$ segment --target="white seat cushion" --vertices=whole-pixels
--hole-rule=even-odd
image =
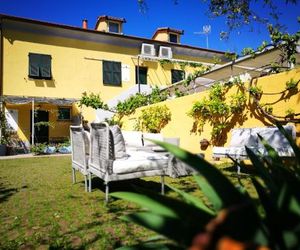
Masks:
[[[166,169],[168,165],[168,157],[164,155],[152,153],[141,151],[131,151],[128,158],[126,159],[118,159],[114,161],[113,166],[113,173],[118,174],[134,173],[144,171],[154,170],[161,169]]]
[[[146,139],[149,139],[160,141],[163,141],[163,137],[162,134],[158,133],[143,133],[144,146],[149,147],[151,147],[158,146],[153,142]]]
[[[123,137],[125,141],[125,146],[128,147],[141,147],[143,146],[142,141],[142,132],[138,131],[126,131],[122,130]]]

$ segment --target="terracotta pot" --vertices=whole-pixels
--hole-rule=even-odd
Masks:
[[[206,150],[210,143],[209,142],[207,139],[204,139],[200,140],[200,146],[201,150]]]

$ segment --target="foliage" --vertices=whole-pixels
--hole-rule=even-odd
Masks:
[[[295,110],[291,108],[289,108],[285,111],[286,115],[287,116],[291,116],[295,114]]]
[[[229,52],[225,52],[224,56],[226,57],[224,58],[230,59],[228,60],[233,61],[237,59],[238,58],[238,54]]]
[[[1,133],[0,144],[4,144],[8,145],[10,144],[12,132],[9,129],[9,127],[6,119],[5,112],[4,110],[0,110],[0,125]]]
[[[262,94],[262,88],[259,86],[250,86],[248,92],[249,90],[249,93],[253,96],[257,97]]]
[[[168,96],[166,92],[161,92],[159,88],[156,86],[149,95],[147,95],[143,93],[135,93],[137,94],[131,96],[125,100],[121,102],[122,101],[119,101],[116,107],[116,112],[118,116],[118,119],[121,120],[123,116],[133,114],[137,108],[148,105],[153,104],[164,101],[166,100]]]
[[[299,81],[295,81],[292,77],[290,80],[286,82],[286,90],[291,90],[297,88]]]
[[[242,53],[243,56],[250,55],[254,56],[255,54],[255,52],[253,48],[247,47],[249,48],[244,48],[241,53]]]
[[[121,102],[122,101],[119,101],[116,107],[116,111],[119,116],[122,117],[125,115],[129,115],[133,113],[136,109],[140,107],[145,106],[148,104],[148,100],[147,96],[143,93],[138,93],[136,94],[131,96],[125,100]]]
[[[55,127],[53,122],[45,121],[41,121],[39,122],[35,122],[34,125],[37,129],[40,129],[40,127],[49,127],[53,128]]]
[[[31,152],[38,155],[43,154],[44,154],[46,147],[47,149],[47,144],[45,143],[38,143],[33,145],[32,145],[30,149]]]
[[[191,74],[189,74],[187,78],[184,81],[184,85],[187,86],[192,82],[196,80],[196,78],[200,77],[202,75],[211,69],[211,66],[203,66],[201,69],[197,70],[196,70]]]
[[[226,99],[226,93],[233,83],[231,82],[229,86],[218,83],[214,84],[210,89],[208,98],[206,97],[199,101],[195,102],[192,108],[188,113],[188,115],[194,118],[194,123],[192,132],[201,133],[206,122],[212,126],[211,139],[213,144],[220,143],[219,141],[225,129],[227,129],[232,123],[235,117],[240,115],[243,111],[245,107],[246,103],[245,89],[241,83],[237,80],[235,85],[240,86],[236,94],[230,96],[227,102]]]
[[[264,110],[268,113],[272,114],[273,112],[273,107],[270,105],[266,105],[264,108]]]
[[[158,106],[150,107],[143,109],[140,116],[138,117],[137,128],[139,130],[145,131],[153,133],[160,133],[160,132],[168,123],[171,119],[171,113],[169,109],[166,105],[161,105],[163,106]]]
[[[281,63],[284,62],[288,62],[291,64],[295,64],[296,62],[296,57],[298,42],[300,38],[300,31],[296,32],[295,34],[291,35],[287,33],[280,32],[278,28],[271,25],[269,25],[269,32],[272,40],[272,44],[277,47],[281,49]]]
[[[104,103],[99,94],[90,93],[89,95],[85,92],[81,94],[83,95],[82,96],[79,102],[79,107],[86,106],[86,107],[90,107],[94,109],[103,109],[108,110],[108,108],[107,104]]]
[[[298,191],[300,187],[300,150],[295,143],[286,133],[280,125],[279,130],[286,136],[294,150],[296,158],[292,165],[288,165],[279,157],[277,152],[261,137],[259,137],[267,152],[267,157],[258,156],[250,149],[246,147],[247,153],[258,175],[250,176],[259,198],[259,202],[250,196],[241,179],[238,186],[232,183],[215,167],[201,158],[173,145],[156,141],[158,145],[166,149],[187,164],[196,170],[199,174],[194,176],[196,183],[205,195],[204,199],[199,199],[188,193],[168,185],[170,189],[176,192],[182,199],[180,200],[143,190],[142,193],[118,192],[111,195],[133,202],[144,208],[140,212],[132,213],[123,217],[124,220],[133,222],[154,231],[165,238],[156,240],[151,249],[285,249],[297,249],[300,244],[300,196]],[[125,248],[128,249],[141,249],[142,245]],[[172,241],[167,241],[166,238]]]
[[[181,97],[186,95],[188,94],[184,92],[179,90],[177,87],[175,90],[175,96],[176,98]]]
[[[118,125],[121,129],[123,124],[121,121],[118,116],[119,115],[116,115],[114,116],[113,117],[109,119],[110,118],[106,118],[105,121],[106,122],[110,125],[108,126]]]

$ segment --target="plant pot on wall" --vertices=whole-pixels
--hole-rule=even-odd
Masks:
[[[6,154],[7,148],[5,144],[0,144],[0,156],[5,156]]]
[[[200,140],[200,149],[202,150],[206,150],[210,143],[209,142],[207,139],[204,139]]]

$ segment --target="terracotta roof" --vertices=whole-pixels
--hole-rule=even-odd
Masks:
[[[107,20],[122,22],[126,23],[126,22],[125,18],[112,17],[112,16],[103,15],[98,17],[98,21]]]
[[[86,29],[79,27],[61,24],[56,23],[52,23],[38,20],[14,16],[3,14],[0,13],[0,19],[9,19],[11,20],[23,22],[35,24],[42,25],[50,27],[54,27],[71,30],[76,30],[82,32],[97,34],[105,35],[106,36],[119,37],[120,39],[124,38],[136,40],[149,43],[158,42],[156,40],[129,35],[124,35],[116,33],[112,33],[94,30],[90,29]],[[224,53],[226,52],[217,50],[198,47],[188,45],[180,44],[176,44],[176,46],[179,47],[183,48],[199,50],[204,51],[221,54],[226,54]],[[162,44],[175,46],[175,44],[173,43],[166,42],[162,41],[158,41]]]

